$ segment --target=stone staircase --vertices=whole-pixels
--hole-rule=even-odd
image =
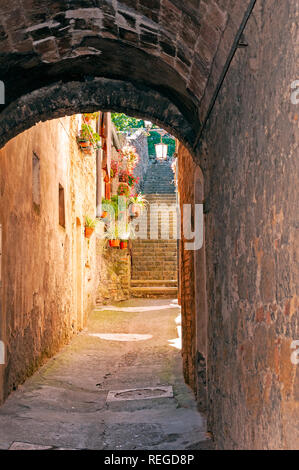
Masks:
[[[175,194],[175,187],[173,181],[174,176],[169,161],[160,162],[156,160],[150,165],[148,169],[142,186],[142,190],[144,194]]]
[[[152,164],[147,173],[143,187],[145,196],[149,203],[149,207],[147,215],[147,225],[140,227],[138,234],[140,238],[133,241],[132,246],[132,260],[131,295],[134,297],[144,297],[155,298],[159,297],[170,298],[176,298],[178,289],[177,280],[177,241],[175,236],[177,220],[176,213],[176,198],[174,185],[172,184],[173,174],[169,162]],[[166,232],[162,232],[164,227]],[[153,240],[153,233],[155,237]]]

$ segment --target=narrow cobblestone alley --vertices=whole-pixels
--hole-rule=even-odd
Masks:
[[[19,0],[0,4],[0,449],[76,449],[107,450],[106,454],[116,454],[118,450],[181,451],[211,450],[299,450],[299,95],[298,57],[299,1],[247,0]]]
[[[116,304],[110,311],[108,306],[95,309],[89,320],[88,327],[58,354],[47,363],[10,396],[0,411],[0,449],[46,448],[127,450],[140,449],[192,449],[198,447],[198,442],[206,440],[204,417],[196,411],[196,404],[191,391],[184,383],[182,374],[181,355],[178,348],[177,319],[180,313],[179,308],[171,299],[155,300],[136,299]],[[157,398],[117,401],[107,404],[106,399],[109,391],[157,386],[173,386],[173,398]],[[115,336],[112,340],[103,339],[98,335],[136,335],[134,336]]]

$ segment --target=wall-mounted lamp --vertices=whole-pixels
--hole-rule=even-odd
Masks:
[[[167,144],[163,144],[162,139],[162,133],[161,135],[161,143],[159,144],[155,144],[156,156],[158,160],[166,160],[167,158],[168,149],[168,145]]]

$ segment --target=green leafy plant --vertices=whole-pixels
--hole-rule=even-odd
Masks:
[[[89,120],[94,120],[98,119],[99,115],[99,112],[96,112],[92,113],[85,113],[83,114],[84,118],[84,119]]]
[[[128,197],[130,193],[130,188],[128,184],[126,183],[120,183],[118,187],[117,192],[118,196],[123,196]]]
[[[115,240],[119,239],[119,233],[118,226],[116,223],[108,226],[105,233],[104,234],[105,238],[106,238],[109,240]]]
[[[111,214],[114,214],[115,218],[117,218],[119,213],[119,204],[118,197],[119,196],[115,195],[110,198],[112,199],[102,199],[102,207],[104,211],[106,211]]]
[[[129,199],[129,204],[134,204],[138,205],[142,207],[145,207],[148,203],[148,201],[147,201],[142,193],[139,193],[135,195],[131,195]]]
[[[144,126],[144,121],[136,118],[130,117],[125,114],[121,113],[112,113],[111,115],[112,121],[118,131],[126,131],[131,129],[132,128],[143,128]]]
[[[82,123],[80,134],[78,138],[79,142],[81,140],[88,141],[95,144],[98,148],[100,146],[96,145],[100,142],[101,138],[99,134],[93,130],[92,126],[88,125],[90,124]]]
[[[90,228],[95,229],[96,226],[98,222],[97,219],[93,219],[87,215],[85,217],[85,227],[89,227]]]

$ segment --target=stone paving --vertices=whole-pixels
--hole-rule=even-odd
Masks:
[[[94,310],[88,322],[88,327],[57,355],[50,360],[10,396],[0,410],[0,449],[49,449],[162,450],[203,449],[211,447],[211,442],[207,439],[205,417],[197,412],[193,394],[185,384],[183,379],[176,320],[179,314],[179,307],[169,299],[135,299],[108,307]],[[121,400],[107,401],[108,392],[125,391]],[[135,397],[131,389],[139,389]],[[168,396],[158,397],[166,391]]]

